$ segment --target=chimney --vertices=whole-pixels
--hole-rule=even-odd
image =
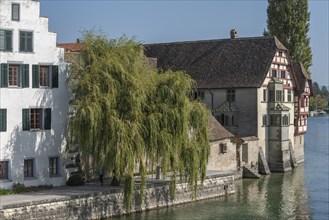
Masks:
[[[238,36],[237,37],[237,33],[236,29],[231,29],[230,34],[230,38],[233,39],[237,38]]]
[[[77,37],[76,43],[80,43],[80,39],[78,38]]]

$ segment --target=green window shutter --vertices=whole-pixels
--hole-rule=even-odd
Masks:
[[[12,51],[13,47],[12,49],[12,31],[6,31],[6,42],[5,40],[6,44],[6,51]]]
[[[6,125],[7,127],[7,109],[0,109],[0,132],[3,132],[7,130]]]
[[[44,121],[44,129],[46,130],[50,130],[51,128],[51,108],[45,108],[43,113]]]
[[[58,83],[59,79],[58,74],[58,67],[59,66],[55,65],[53,66],[52,67],[52,88],[58,88]]]
[[[22,109],[22,120],[23,130],[30,130],[30,109]]]
[[[0,83],[0,87],[4,88],[7,87],[8,87],[8,64],[1,64],[1,68]]]
[[[33,65],[32,68],[32,88],[39,88],[39,75],[40,77],[39,70],[39,65]]]
[[[22,67],[22,88],[28,88],[29,86],[29,64],[23,64]]]

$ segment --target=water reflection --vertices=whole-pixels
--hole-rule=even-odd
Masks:
[[[285,174],[274,174],[263,177],[259,180],[240,180],[236,182],[236,194],[208,200],[155,210],[143,213],[134,214],[117,219],[310,219],[307,194],[304,187],[304,166],[300,165],[297,169]]]

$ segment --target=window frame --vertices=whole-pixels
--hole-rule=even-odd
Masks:
[[[226,92],[226,100],[229,102],[235,102],[236,100],[236,90],[234,89],[227,89]]]
[[[28,108],[26,108],[22,109],[22,130],[25,131],[38,131],[51,130],[52,128],[52,108],[32,107]],[[38,115],[39,113],[39,117],[37,117]]]
[[[1,160],[0,163],[0,181],[4,181],[9,180],[9,161],[7,160]],[[3,176],[4,170],[5,172],[5,176]],[[5,164],[5,166],[2,165]]]
[[[223,154],[227,153],[227,144],[225,143],[220,143],[219,146],[219,154]]]
[[[5,29],[0,29],[0,32],[3,32],[3,37],[4,43],[3,41],[4,47],[4,49],[2,49],[0,48],[1,53],[2,52],[12,52],[13,50],[13,30]],[[9,43],[10,41],[9,46],[8,45],[8,41]],[[8,40],[8,38],[10,38],[9,41]],[[1,33],[0,35],[1,37]]]
[[[50,88],[51,86],[51,65],[39,65],[39,87],[45,87]],[[45,74],[45,70],[47,69],[47,74]],[[47,75],[47,79],[45,81],[46,76],[44,75]]]
[[[268,92],[267,91],[269,90],[265,89],[263,91],[263,102],[267,102],[268,97],[266,96],[268,96]]]
[[[287,98],[288,103],[289,102],[293,101],[292,100],[292,92],[289,88]]]
[[[28,158],[24,159],[24,179],[29,178],[31,178],[35,177],[35,162],[34,158]]]
[[[20,4],[18,3],[12,3],[11,12],[11,19],[12,21],[16,21],[19,22],[20,20]],[[18,10],[17,14],[18,18],[14,18],[14,8],[16,5]]]
[[[34,33],[33,31],[25,30],[20,30],[19,33],[19,52],[28,53],[33,53],[34,51]],[[31,50],[29,50],[28,46],[28,42],[29,36],[26,35],[30,33],[31,35]],[[25,34],[24,39],[24,49],[23,47],[21,37],[22,39],[22,34]]]
[[[60,160],[59,156],[51,156],[53,157],[49,157],[49,176],[52,177],[60,176],[59,168],[59,164]],[[56,170],[55,171],[55,172],[52,171]],[[55,164],[54,162],[55,159]]]

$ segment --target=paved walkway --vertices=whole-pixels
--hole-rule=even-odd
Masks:
[[[101,187],[99,182],[88,182],[82,186],[67,186],[55,187],[49,190],[45,190],[41,191],[24,193],[19,194],[5,195],[0,195],[0,210],[4,206],[11,205],[15,205],[23,203],[29,203],[37,201],[50,200],[54,200],[68,198],[72,196],[86,195],[86,194],[107,192],[111,192],[115,193],[121,190],[121,187],[110,186],[110,180],[106,179]],[[228,172],[208,170],[207,173],[207,177],[216,176],[223,176],[232,175],[232,172]],[[160,184],[165,182],[164,180],[160,180],[149,178],[147,183],[156,184]]]

